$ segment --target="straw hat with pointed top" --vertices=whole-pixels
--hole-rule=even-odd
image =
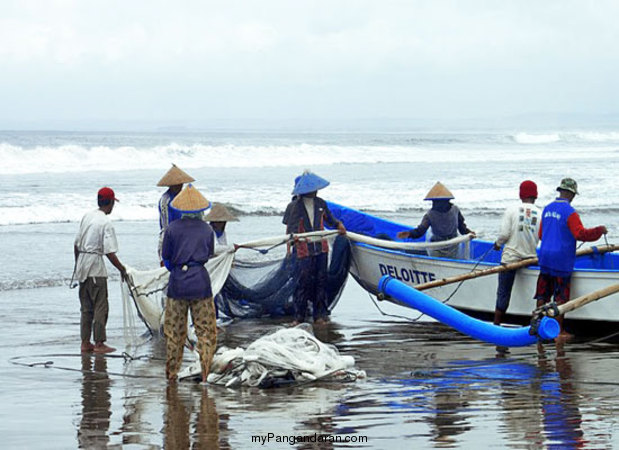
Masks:
[[[441,182],[437,182],[431,189],[427,194],[424,200],[443,200],[454,199],[453,195]]]
[[[192,184],[188,184],[174,199],[171,204],[172,207],[177,210],[186,213],[192,213],[204,211],[210,207],[210,203]]]
[[[219,203],[213,203],[212,208],[208,214],[205,218],[206,221],[211,222],[225,222],[238,221],[238,218],[231,213],[229,211],[223,204]]]
[[[173,186],[191,182],[195,181],[195,179],[179,168],[173,163],[172,166],[165,175],[161,178],[157,184],[157,186]]]

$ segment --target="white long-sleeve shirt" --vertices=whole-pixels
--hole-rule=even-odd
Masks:
[[[541,218],[541,209],[533,204],[527,203],[521,203],[510,206],[506,209],[503,216],[500,232],[496,242],[499,246],[505,244],[502,255],[501,263],[506,264],[516,262],[527,258],[536,257],[536,247],[539,239],[538,234]]]

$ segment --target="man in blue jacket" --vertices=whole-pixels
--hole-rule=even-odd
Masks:
[[[535,297],[538,307],[550,301],[553,296],[555,301],[558,305],[566,303],[570,298],[571,275],[574,268],[576,248],[576,241],[595,241],[608,232],[605,226],[599,226],[588,229],[584,227],[578,214],[570,204],[578,193],[576,181],[570,178],[564,178],[557,189],[560,196],[544,208],[539,233],[541,244],[538,251],[540,270]],[[561,326],[560,338],[566,339],[572,336],[563,329],[563,316],[556,318]]]

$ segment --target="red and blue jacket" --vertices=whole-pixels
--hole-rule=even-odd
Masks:
[[[542,273],[564,277],[570,276],[574,268],[576,248],[576,241],[595,241],[603,235],[603,226],[588,229],[584,227],[578,214],[566,198],[558,198],[545,207],[542,214],[542,220],[540,225],[539,234],[541,241],[538,251],[539,263]]]

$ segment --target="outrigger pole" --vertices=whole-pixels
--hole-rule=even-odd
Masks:
[[[577,309],[584,306],[589,303],[599,300],[619,292],[619,284],[615,284],[610,286],[603,288],[582,296],[571,300],[561,305],[556,306],[554,303],[546,304],[534,311],[534,314],[540,314],[550,317],[555,317]]]
[[[443,286],[465,280],[472,279],[497,273],[521,268],[537,264],[539,258],[529,258],[518,262],[497,266],[487,269],[469,272],[456,276],[445,278],[422,284],[416,285],[415,289],[421,291],[432,288]],[[583,256],[591,254],[602,254],[619,250],[619,245],[604,245],[597,247],[590,247],[576,251],[576,256]]]

